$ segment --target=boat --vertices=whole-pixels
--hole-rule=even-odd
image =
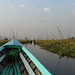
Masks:
[[[0,47],[0,75],[54,75],[49,71],[37,60],[33,54],[29,52],[27,48],[23,45],[16,39],[14,37],[14,39],[5,44]]]

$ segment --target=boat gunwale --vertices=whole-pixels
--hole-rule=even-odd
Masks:
[[[45,75],[54,75],[44,67],[35,57],[32,53],[29,53],[31,52],[27,50],[24,45],[21,44],[18,40],[14,39],[10,41],[2,46],[1,45],[2,50],[1,48],[0,53],[3,49],[4,51],[5,46],[10,45],[11,46],[12,45],[21,46],[23,51],[25,52],[32,61],[37,67],[42,74]],[[23,64],[24,64],[24,63],[23,62]]]

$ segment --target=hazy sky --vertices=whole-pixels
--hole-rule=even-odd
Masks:
[[[49,39],[52,38],[61,38],[59,33],[58,30],[57,26],[59,27],[63,37],[69,37],[73,36],[74,38],[75,34],[75,0],[0,0],[0,35],[3,36],[7,36],[9,37],[13,35],[13,31],[16,38],[16,36],[19,38],[23,38],[23,40],[26,36],[27,37],[31,39],[38,38],[44,39],[49,38]]]

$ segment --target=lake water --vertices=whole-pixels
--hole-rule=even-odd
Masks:
[[[57,54],[52,53],[43,49],[40,48],[42,47],[32,44],[28,44],[24,46],[39,60],[49,71],[55,75],[75,75],[75,59],[71,58],[63,57],[60,58]]]

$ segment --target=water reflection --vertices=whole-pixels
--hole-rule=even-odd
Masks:
[[[27,47],[27,44],[25,44],[25,47]]]
[[[56,54],[52,53],[42,49],[38,46],[32,43],[32,44],[25,45],[28,50],[42,63],[47,69],[55,75],[75,75],[75,59],[64,57],[60,57]]]
[[[61,57],[59,57],[58,66],[59,68],[61,61]]]

